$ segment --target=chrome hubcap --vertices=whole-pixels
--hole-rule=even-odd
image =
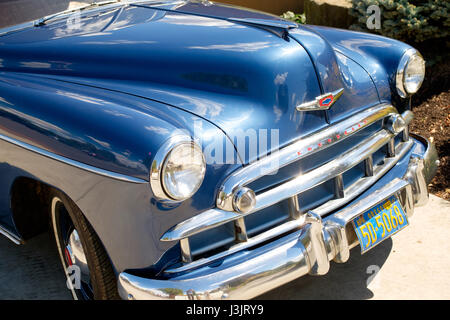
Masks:
[[[80,270],[81,281],[85,283],[89,284],[90,280],[90,274],[85,253],[80,240],[78,232],[74,229],[70,234],[68,239],[68,243],[65,248],[65,253],[67,262],[69,266],[74,265],[79,266]]]
[[[52,216],[52,221],[58,250],[60,254],[61,261],[65,269],[67,280],[67,286],[71,291],[74,299],[90,300],[94,298],[94,293],[91,281],[89,268],[87,262],[87,258],[80,237],[68,212],[62,202],[58,197],[53,197],[51,208]]]

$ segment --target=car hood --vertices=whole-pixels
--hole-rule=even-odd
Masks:
[[[308,27],[297,27],[274,16],[217,4],[175,2],[162,4],[142,3],[97,9],[48,22],[44,25],[23,30],[0,37],[0,67],[2,71],[28,73],[122,92],[158,101],[194,114],[216,125],[237,145],[242,137],[255,138],[260,148],[257,154],[249,152],[241,153],[241,160],[247,163],[266,151],[278,148],[322,128],[352,113],[371,106],[379,102],[375,87],[369,76],[359,65],[342,55],[336,54],[325,39]],[[328,113],[323,111],[301,112],[295,110],[297,105],[314,100],[318,96],[344,87],[344,94]],[[261,140],[267,141],[266,147],[261,147]]]

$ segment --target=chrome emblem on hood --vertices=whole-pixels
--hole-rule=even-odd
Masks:
[[[343,87],[340,89],[330,93],[327,93],[318,97],[313,101],[307,102],[297,106],[296,109],[299,111],[310,111],[327,110],[340,98],[344,91]]]

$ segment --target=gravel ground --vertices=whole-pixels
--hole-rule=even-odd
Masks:
[[[414,120],[411,126],[411,132],[424,136],[436,145],[440,160],[440,164],[436,176],[432,181],[430,185],[430,192],[446,200],[450,200],[450,90],[434,95],[423,103],[413,108],[415,116]]]

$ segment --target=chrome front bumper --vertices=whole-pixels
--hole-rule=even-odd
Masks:
[[[423,138],[414,136],[418,140],[428,147],[422,156],[413,155],[410,160],[407,171],[402,179],[397,178],[360,201],[337,212],[323,219],[312,211],[303,216],[303,226],[294,232],[259,248],[257,255],[251,256],[241,261],[214,267],[206,266],[194,271],[188,275],[184,275],[167,280],[146,279],[124,272],[119,275],[118,284],[119,293],[122,298],[132,300],[139,299],[250,299],[274,288],[307,274],[314,275],[322,275],[328,272],[331,260],[340,263],[346,262],[350,255],[350,249],[359,244],[351,222],[362,213],[394,194],[398,197],[407,215],[412,217],[414,206],[424,205],[428,199],[427,185],[437,170],[437,154],[433,145]]]

